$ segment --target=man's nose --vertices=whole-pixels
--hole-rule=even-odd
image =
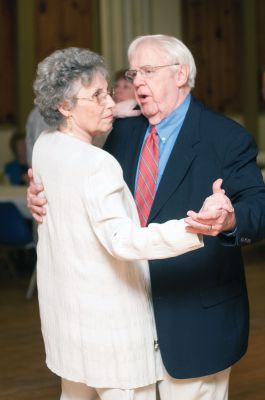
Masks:
[[[140,71],[137,71],[135,76],[133,80],[133,84],[136,88],[137,87],[141,85],[144,84],[145,81],[144,80],[142,75]]]

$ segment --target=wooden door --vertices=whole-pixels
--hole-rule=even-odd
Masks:
[[[264,113],[265,109],[265,0],[257,0],[256,14],[257,16],[257,47],[258,51],[259,79],[259,92],[260,108]]]
[[[0,77],[0,123],[14,123],[16,118],[15,113],[16,106],[15,95],[16,79],[15,40],[15,12],[16,0],[0,0]]]
[[[184,41],[190,49],[195,59],[198,71],[194,93],[197,97],[216,110],[227,113],[236,113],[241,111],[241,90],[240,86],[241,72],[241,48],[242,44],[241,25],[241,13],[240,0],[182,0],[183,16],[183,21]]]
[[[56,49],[73,46],[88,48],[95,51],[99,51],[98,46],[99,39],[98,6],[99,2],[96,0],[63,0],[59,1],[49,0],[37,0],[35,10],[35,26],[36,60],[37,63]]]

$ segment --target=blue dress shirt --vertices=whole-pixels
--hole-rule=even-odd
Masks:
[[[159,142],[159,157],[158,174],[156,188],[157,189],[164,171],[166,165],[176,140],[178,136],[190,104],[191,99],[191,95],[189,94],[177,109],[174,110],[171,114],[156,125],[156,129],[158,134]],[[143,143],[144,144],[147,137],[150,131],[151,125],[149,125],[148,129],[147,129]],[[136,177],[135,186],[135,190],[138,177],[139,161],[138,163]]]

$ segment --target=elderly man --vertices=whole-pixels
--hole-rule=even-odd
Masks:
[[[248,303],[243,264],[240,248],[240,243],[250,243],[265,236],[265,189],[261,175],[255,161],[257,150],[252,138],[243,128],[234,122],[208,109],[190,94],[195,82],[196,68],[193,56],[184,44],[175,38],[162,35],[138,37],[131,44],[128,51],[130,68],[126,74],[127,79],[133,82],[137,101],[144,116],[117,121],[104,148],[113,154],[122,166],[125,178],[137,200],[139,212],[142,213],[141,198],[138,194],[141,175],[139,158],[144,150],[143,144],[148,137],[151,126],[155,126],[158,138],[159,156],[155,197],[146,222],[164,222],[169,218],[179,218],[190,210],[198,210],[204,198],[210,194],[211,183],[219,177],[223,177],[223,186],[227,195],[233,202],[234,212],[223,211],[221,216],[215,219],[203,212],[199,214],[189,213],[193,218],[191,230],[205,234],[207,229],[212,237],[205,238],[205,248],[175,259],[150,262],[150,268],[154,308],[160,348],[165,368],[165,378],[159,385],[160,397],[164,400],[227,399],[230,367],[243,356],[247,348],[248,334]]]
[[[190,93],[195,84],[196,68],[192,54],[182,42],[173,37],[162,35],[137,37],[131,44],[128,51],[130,68],[126,73],[126,78],[133,82],[136,98],[143,115],[135,118],[117,119],[105,145],[105,149],[114,155],[122,166],[125,179],[135,197],[142,226],[154,222],[163,222],[172,218],[179,218],[188,213],[189,231],[208,235],[204,249],[166,260],[150,261],[150,269],[154,309],[160,349],[165,369],[164,378],[159,384],[160,400],[224,400],[228,398],[228,385],[231,366],[243,356],[247,348],[249,325],[247,292],[240,244],[253,242],[265,237],[265,186],[255,161],[257,150],[253,140],[246,130],[233,121],[213,112],[193,97]],[[29,203],[33,213],[39,213],[38,205],[44,201],[36,198],[32,195],[38,191],[35,186],[29,192]],[[221,178],[227,195],[233,203],[233,209],[224,206],[227,199],[221,189]],[[198,211],[204,199],[211,194],[211,188],[214,181],[213,189],[214,195],[205,200],[203,209]],[[221,212],[212,211],[219,207]],[[218,194],[221,200],[218,206]]]

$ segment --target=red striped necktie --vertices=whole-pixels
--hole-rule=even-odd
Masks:
[[[158,143],[158,137],[156,129],[154,126],[152,126],[144,144],[142,150],[140,157],[137,182],[135,195],[135,199],[136,203],[141,224],[141,226],[146,226],[147,222],[153,202],[156,190],[157,177],[158,171],[159,150]]]

